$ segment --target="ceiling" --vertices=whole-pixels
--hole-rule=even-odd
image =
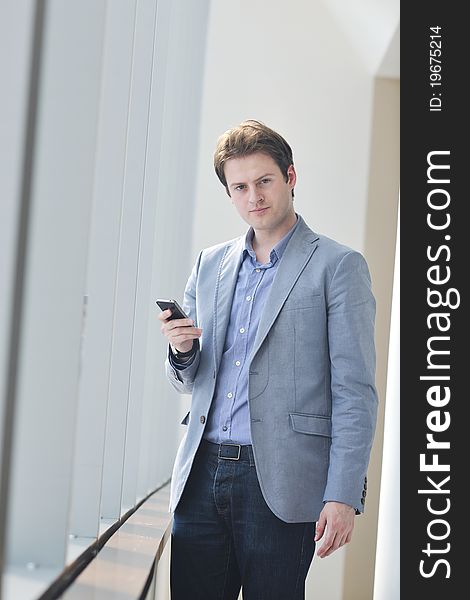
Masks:
[[[399,0],[323,0],[324,4],[338,23],[339,27],[347,37],[365,63],[368,70],[377,77],[399,78],[400,74],[399,70],[400,48],[399,40],[400,22],[400,5]]]

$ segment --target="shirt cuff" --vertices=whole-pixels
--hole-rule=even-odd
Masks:
[[[179,358],[175,355],[170,344],[169,347],[170,351],[169,353],[170,363],[177,369],[181,370],[192,364],[196,355],[197,351],[199,347],[199,340],[194,340],[192,349],[192,353],[190,356]]]

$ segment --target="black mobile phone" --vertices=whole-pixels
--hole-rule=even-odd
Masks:
[[[178,319],[189,318],[181,307],[176,300],[172,299],[157,299],[156,302],[161,309],[163,311],[167,309],[171,309],[172,313],[168,320]]]

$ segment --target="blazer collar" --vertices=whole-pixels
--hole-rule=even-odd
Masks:
[[[266,336],[290,291],[316,248],[319,236],[311,230],[299,214],[298,222],[292,235],[284,251],[266,303],[263,309],[253,349],[252,356],[256,353]],[[213,316],[214,314],[213,343],[215,368],[217,372],[221,358],[230,316],[231,306],[239,269],[243,258],[246,235],[243,235],[227,245],[218,270],[214,297]]]
[[[214,362],[215,373],[217,372],[222,354],[228,325],[229,321],[233,296],[237,280],[238,272],[242,262],[245,243],[245,235],[237,238],[227,245],[219,265],[216,280],[213,310],[213,340]]]
[[[257,333],[251,355],[252,358],[259,349],[280,311],[288,295],[318,246],[319,236],[309,228],[299,214],[300,221],[286,248],[279,265],[266,302],[261,315]]]

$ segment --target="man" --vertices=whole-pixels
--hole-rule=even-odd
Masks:
[[[166,367],[169,382],[181,393],[192,393],[191,410],[182,422],[189,427],[178,451],[173,473],[170,509],[175,512],[172,536],[171,583],[173,600],[215,599],[236,600],[242,585],[244,600],[293,600],[304,598],[305,581],[317,540],[323,540],[317,554],[323,558],[350,541],[356,514],[363,511],[367,487],[366,472],[375,428],[376,410],[374,331],[375,305],[367,266],[361,254],[311,230],[293,208],[296,177],[291,148],[279,134],[259,122],[249,120],[223,134],[218,141],[214,159],[215,170],[237,210],[250,227],[246,235],[201,251],[186,286],[183,305],[189,319],[168,320],[171,311],[161,312],[162,331],[170,343]]]

